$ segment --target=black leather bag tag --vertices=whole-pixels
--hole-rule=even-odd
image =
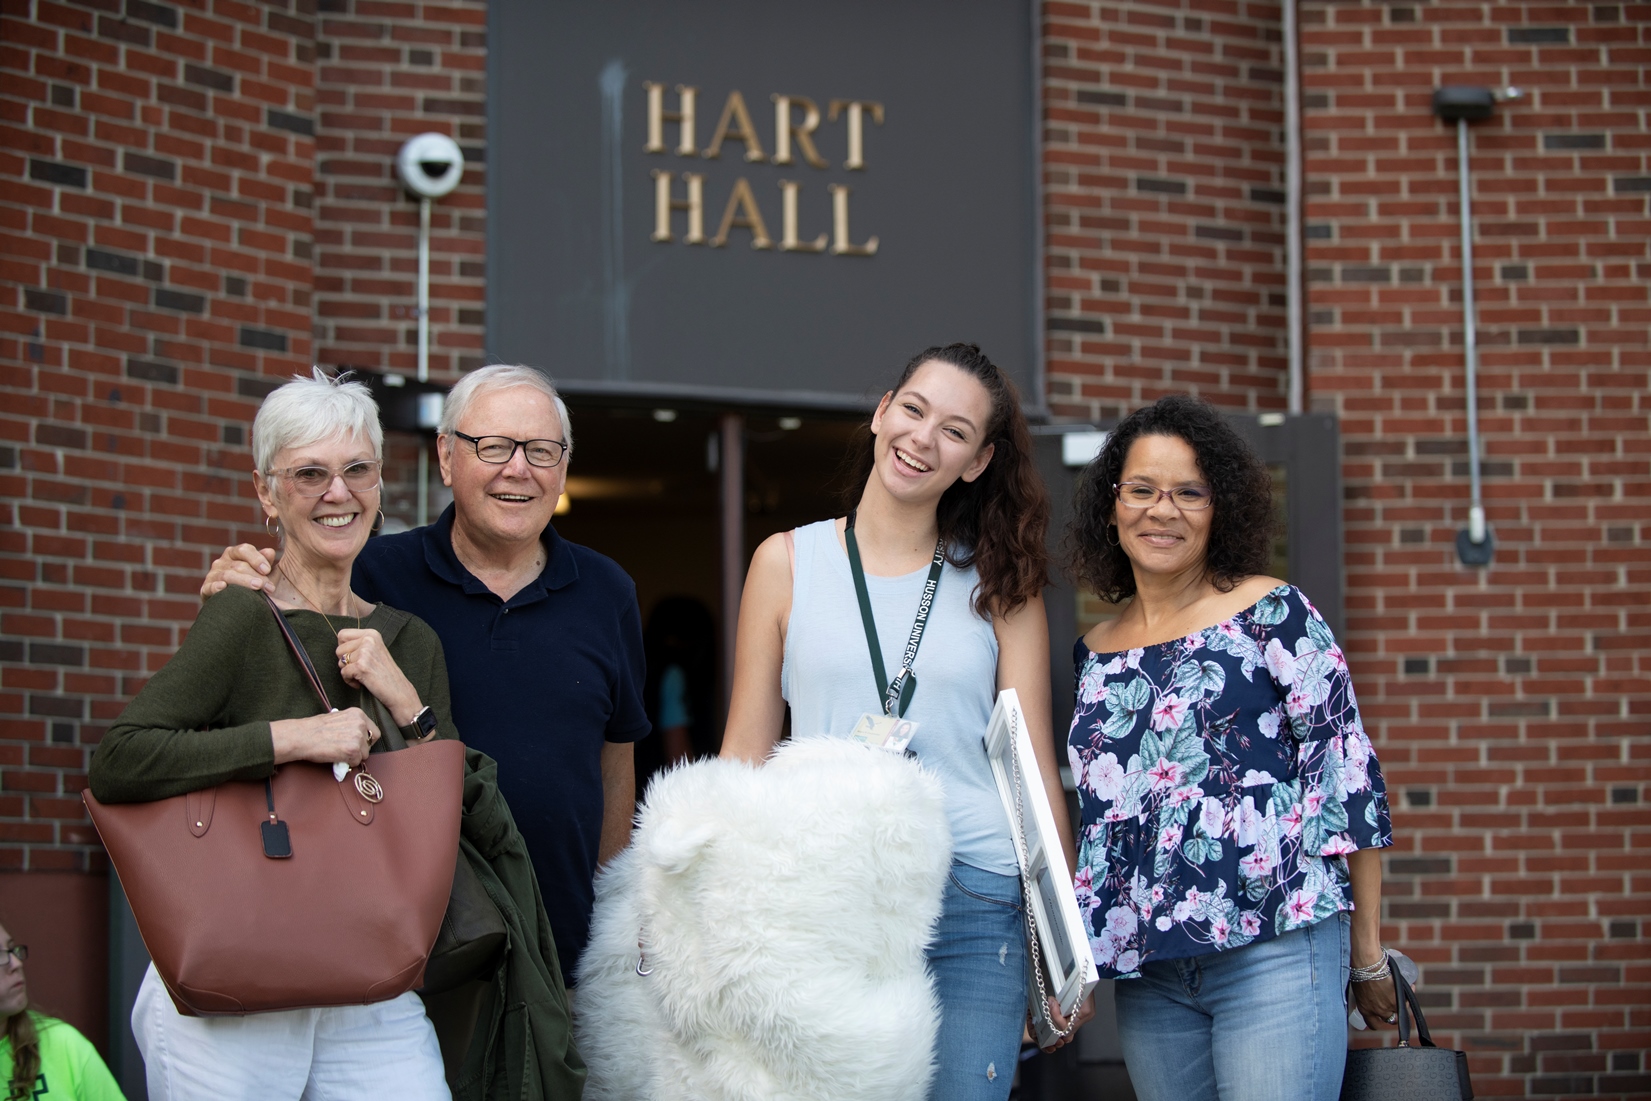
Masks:
[[[286,859],[292,856],[289,833],[286,823],[277,817],[273,804],[273,790],[271,781],[266,778],[266,802],[269,814],[268,819],[261,823],[262,844],[265,857],[273,859]]]
[[[279,820],[267,820],[261,823],[261,831],[264,856],[274,859],[286,859],[292,856],[287,824]]]

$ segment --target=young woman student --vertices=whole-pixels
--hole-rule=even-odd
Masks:
[[[855,444],[847,515],[770,537],[756,550],[745,586],[738,627],[733,694],[722,754],[761,763],[778,742],[788,704],[793,737],[848,737],[856,730],[912,735],[908,748],[943,780],[954,851],[941,917],[928,957],[942,1011],[930,1097],[947,1101],[1002,1101],[1009,1093],[1026,1018],[1026,946],[1017,856],[982,741],[998,690],[1017,689],[1050,800],[1064,806],[1051,728],[1047,630],[1041,593],[1046,581],[1047,494],[1034,468],[1029,434],[1014,386],[976,345],[952,344],[919,352],[878,404],[867,438]],[[1070,865],[1076,854],[1063,820],[1062,841]]]

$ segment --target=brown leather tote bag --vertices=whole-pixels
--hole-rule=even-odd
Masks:
[[[150,803],[102,805],[86,790],[83,798],[130,901],[142,938],[180,1013],[205,1016],[380,1002],[419,987],[452,891],[459,841],[464,761],[463,743],[442,739],[373,758],[338,782],[328,766],[299,762],[282,765],[268,782],[234,782]],[[325,700],[304,652],[277,611],[281,628]]]

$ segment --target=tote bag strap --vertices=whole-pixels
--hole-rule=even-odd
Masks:
[[[1420,1047],[1437,1047],[1430,1035],[1428,1027],[1413,988],[1400,972],[1399,968],[1395,965],[1390,968],[1395,987],[1399,1047],[1410,1047],[1411,1024],[1413,1019]]]
[[[327,712],[331,712],[333,708],[310,657],[297,638],[272,598],[265,591],[264,595],[289,646],[296,657],[307,679]],[[407,742],[389,710],[377,697],[367,692],[367,699],[371,701],[374,722],[379,728],[383,739],[375,748],[393,752],[407,747]],[[401,620],[391,620],[395,631],[411,618],[400,612]],[[393,635],[385,637],[387,642]]]
[[[310,685],[317,695],[325,712],[331,713],[334,709],[328,697],[310,657],[283,616],[281,610],[267,591],[261,591],[285,639],[298,661]]]

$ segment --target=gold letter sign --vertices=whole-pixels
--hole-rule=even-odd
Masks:
[[[884,119],[883,105],[879,102],[856,100],[832,100],[829,105],[829,119],[835,122],[841,109],[847,108],[848,156],[843,167],[850,170],[863,170],[865,166],[863,152],[863,111],[870,110],[874,124],[881,125]]]
[[[850,188],[844,185],[832,184],[827,186],[833,195],[833,210],[834,240],[831,252],[837,255],[871,256],[876,254],[879,243],[878,236],[870,236],[863,245],[853,245],[850,240],[849,217],[849,198]]]
[[[663,122],[668,121],[679,122],[680,131],[677,153],[683,156],[696,155],[694,132],[695,126],[695,104],[697,89],[691,86],[677,85],[680,109],[676,112],[665,112],[663,107],[664,85],[656,82],[644,82],[648,100],[648,141],[644,152],[661,153],[665,151],[663,140]]]
[[[818,154],[810,136],[820,125],[820,111],[813,101],[805,97],[774,94],[773,98],[775,105],[775,164],[792,164],[791,143],[793,138],[807,163],[817,169],[829,168],[828,162]],[[804,110],[804,120],[800,126],[791,123],[793,102]]]
[[[780,245],[781,251],[793,251],[815,253],[824,252],[828,236],[822,231],[813,242],[800,242],[798,238],[798,193],[800,185],[797,181],[781,180],[780,185],[782,192],[782,237]]]
[[[685,198],[677,198],[673,188],[674,172],[654,168],[654,225],[651,240],[662,244],[673,242],[673,211],[686,212],[687,231],[681,239],[684,244],[725,248],[732,229],[749,229],[753,250],[775,249],[750,181],[741,176],[733,183],[716,236],[707,239],[704,233],[705,173],[682,172]],[[698,151],[695,134],[697,86],[675,84],[678,110],[665,110],[666,84],[644,81],[647,103],[647,142],[643,150],[649,154],[667,154],[664,129],[666,122],[678,124],[677,156],[718,159],[724,142],[733,139],[745,144],[745,162],[769,162],[741,91],[730,91],[708,146]],[[832,231],[807,240],[800,236],[802,184],[796,180],[779,179],[781,204],[779,252],[869,257],[877,254],[880,237],[871,234],[859,245],[852,241],[849,223],[849,186],[830,182]],[[821,155],[815,141],[822,115],[817,103],[806,96],[774,93],[771,97],[775,108],[773,165],[794,165],[799,159],[815,169],[830,171],[832,164]],[[829,101],[828,121],[845,120],[847,158],[841,168],[850,171],[865,171],[864,127],[867,114],[875,126],[884,123],[883,103],[860,99],[833,99]]]
[[[710,241],[711,247],[723,247],[726,243],[730,230],[735,227],[748,228],[752,233],[752,248],[764,250],[771,248],[772,244],[748,182],[742,177],[737,180],[728,201],[717,236]]]
[[[687,200],[675,200],[671,194],[672,173],[656,169],[652,173],[655,183],[655,228],[651,240],[658,242],[672,241],[671,210],[685,210],[688,215],[688,231],[684,238],[684,244],[703,244],[705,240],[703,232],[703,174],[683,173],[687,191]]]
[[[738,90],[733,90],[729,96],[710,144],[702,155],[710,160],[719,157],[723,141],[731,135],[741,138],[746,144],[745,160],[749,162],[763,162],[766,157],[742,95]],[[736,127],[730,127],[731,122],[737,123]]]

